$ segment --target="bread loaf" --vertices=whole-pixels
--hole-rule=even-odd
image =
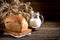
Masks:
[[[4,22],[5,24],[5,29],[6,29],[10,31],[17,32],[21,32],[27,30],[28,30],[28,24],[24,17],[20,14],[19,15],[7,16]]]

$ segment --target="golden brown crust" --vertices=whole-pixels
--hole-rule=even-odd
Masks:
[[[19,15],[15,15],[11,16],[11,15],[6,18],[4,24],[5,22],[5,29],[9,31],[17,32],[21,32],[27,30],[28,30],[28,24],[24,17],[20,14]]]

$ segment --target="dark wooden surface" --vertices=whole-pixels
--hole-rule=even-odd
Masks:
[[[14,38],[10,36],[4,36],[0,37],[0,40],[58,40],[60,37],[60,22],[58,21],[59,22],[47,21],[45,22],[44,22],[42,26],[36,31],[32,32],[32,35],[31,36],[27,36],[20,38],[16,39],[18,38]]]

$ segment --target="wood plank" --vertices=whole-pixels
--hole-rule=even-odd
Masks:
[[[60,29],[57,29],[57,28],[60,28],[60,26],[59,25],[60,25],[60,22],[58,21],[58,22],[53,22],[53,21],[45,21],[39,30],[32,32],[32,35],[31,36],[26,36],[18,39],[16,38],[12,38],[11,36],[3,36],[3,37],[0,37],[0,40],[27,40],[28,39],[28,40],[57,40],[59,38],[60,39]],[[49,28],[52,28],[52,26],[49,25],[53,25],[53,29],[49,29]],[[57,28],[54,27],[56,26]],[[46,27],[48,27],[47,29]],[[58,24],[59,24],[59,25]],[[46,25],[47,25],[47,26]],[[55,29],[54,28],[55,28]]]

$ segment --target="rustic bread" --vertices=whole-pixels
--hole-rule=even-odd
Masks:
[[[24,17],[20,14],[19,15],[7,16],[4,22],[5,24],[5,29],[15,32],[20,32],[24,31],[28,29],[28,24]]]

